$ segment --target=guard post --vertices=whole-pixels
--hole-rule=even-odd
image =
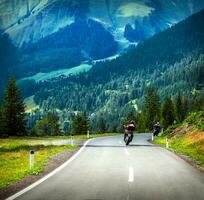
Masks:
[[[71,133],[71,146],[74,146],[74,135],[75,134]]]
[[[35,160],[34,159],[34,150],[30,150],[30,170],[33,168]]]
[[[88,140],[90,136],[90,131],[88,129],[87,131],[87,136]]]
[[[169,139],[170,138],[166,137],[166,148],[169,148]]]

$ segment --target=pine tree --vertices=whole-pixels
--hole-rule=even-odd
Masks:
[[[4,134],[3,121],[3,116],[2,109],[0,106],[0,136],[1,138]]]
[[[49,127],[49,129],[50,133],[48,133],[52,136],[56,136],[61,134],[60,126],[59,122],[59,118],[53,113],[49,112],[47,116],[47,120]]]
[[[71,133],[75,135],[86,134],[89,127],[89,122],[87,116],[85,114],[77,113],[74,117],[72,123],[71,129]]]
[[[99,132],[101,133],[105,133],[106,131],[106,126],[103,116],[100,116],[99,121]]]
[[[126,119],[125,123],[130,123],[128,122],[132,121],[136,122],[137,121],[136,116],[133,112],[129,112]]]
[[[140,113],[138,119],[139,117],[138,124],[138,132],[143,133],[147,131],[145,130],[149,131],[147,130],[148,128],[146,127],[147,115],[146,117],[146,112],[142,111],[144,112]]]
[[[47,119],[48,118],[44,118],[42,119],[37,121],[35,126],[34,131],[37,136],[48,136],[50,135],[49,126]]]
[[[185,116],[184,117],[185,113],[184,115],[184,109],[183,100],[181,95],[180,92],[179,93],[175,100],[175,111],[178,122],[182,122],[183,121]]]
[[[145,118],[146,121],[145,122],[146,129],[152,130],[153,126],[155,123],[155,122],[160,120],[160,101],[159,94],[150,87],[148,87],[147,90],[145,98],[144,106],[145,104],[144,112],[146,113],[143,115],[147,116]]]
[[[20,92],[16,84],[16,82],[14,78],[10,78],[8,85],[6,89],[4,100],[3,109],[3,124],[5,133],[9,135],[10,136],[16,136],[25,135],[26,131],[25,111],[25,105],[20,95]]]
[[[83,134],[86,134],[89,129],[90,131],[91,125],[90,127],[90,122],[88,117],[85,112],[83,115]]]
[[[186,118],[189,112],[189,101],[187,97],[184,97],[183,102],[183,120]]]
[[[162,108],[162,119],[163,127],[166,128],[171,125],[172,125],[175,119],[175,111],[173,101],[172,102],[171,98],[167,97],[164,101]]]
[[[41,136],[54,136],[61,135],[60,125],[59,122],[59,118],[53,113],[50,112],[46,115],[48,116],[43,117],[42,119],[37,121],[36,124],[35,129],[36,135]]]

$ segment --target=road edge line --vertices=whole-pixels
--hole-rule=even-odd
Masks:
[[[48,174],[46,176],[35,182],[29,186],[7,198],[4,200],[13,200],[25,193],[29,191],[45,181],[46,180],[48,179],[57,173],[64,168],[74,160],[84,149],[87,145],[92,139],[88,139],[90,140],[87,140],[79,150],[69,159],[64,163],[54,170]]]

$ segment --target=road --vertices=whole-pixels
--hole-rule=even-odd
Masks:
[[[122,136],[117,136],[92,139],[88,144],[75,159],[58,172],[37,186],[18,197],[15,199],[22,200],[41,200],[45,199],[54,200],[135,200],[178,200],[204,200],[204,174],[199,171],[174,154],[163,148],[150,144],[147,140],[151,138],[150,134],[143,134],[135,136],[130,146],[126,147],[123,143]]]

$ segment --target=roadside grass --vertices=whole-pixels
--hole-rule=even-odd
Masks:
[[[169,144],[170,148],[174,150],[175,152],[184,154],[197,161],[197,164],[203,167],[204,165],[204,111],[198,111],[200,112],[196,112],[190,113],[188,117],[184,120],[182,124],[177,124],[179,125],[169,127],[164,133],[161,137],[155,138],[155,142],[163,146],[165,145],[166,136],[170,137],[170,142]]]
[[[70,150],[74,149],[78,147],[77,145],[72,146],[70,145],[57,146],[51,145],[46,145],[48,146],[42,145],[46,142],[60,140],[66,140],[70,139],[70,136],[54,136],[52,137],[12,137],[8,138],[0,139],[0,189],[3,188],[20,180],[25,176],[34,174],[36,175],[40,174],[47,165],[47,161],[50,157],[55,155],[62,151],[66,150]],[[35,163],[34,168],[30,171],[29,160],[29,156],[30,150],[35,150]],[[119,135],[114,133],[108,133],[106,134],[90,134],[90,138]],[[80,140],[87,139],[87,135],[78,135],[74,136],[74,140]]]
[[[162,136],[154,138],[154,142],[162,146],[165,146],[166,144],[166,137]]]
[[[188,156],[197,161],[198,165],[203,166],[204,166],[204,132],[199,130],[200,129],[193,129],[192,131],[180,136],[170,138],[169,147],[178,153],[181,153]],[[161,136],[157,138],[154,139],[155,143],[162,145],[160,146],[165,146],[166,138],[165,136]]]
[[[21,179],[27,175],[35,174],[36,175],[40,174],[47,164],[47,162],[48,158],[62,151],[67,150],[75,149],[77,146],[67,146],[69,145],[63,146],[51,146],[37,145],[33,146],[22,144],[19,142],[14,145],[9,144],[4,150],[5,151],[0,151],[0,184],[0,188],[2,188],[16,182]],[[35,163],[34,168],[30,171],[29,160],[29,153],[31,149],[35,151]],[[5,149],[9,150],[7,152]],[[12,148],[15,147],[14,149]]]

